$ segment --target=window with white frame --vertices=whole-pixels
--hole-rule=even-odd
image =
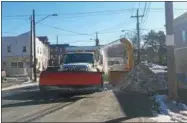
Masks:
[[[23,48],[22,52],[27,52],[26,46],[23,46]]]
[[[17,62],[12,62],[11,65],[12,68],[17,68]]]
[[[10,53],[11,51],[11,45],[8,45],[7,48],[7,52]]]
[[[185,42],[186,40],[186,34],[185,30],[182,30],[182,41]]]

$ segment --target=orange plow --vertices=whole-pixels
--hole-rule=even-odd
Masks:
[[[72,72],[52,71],[45,71],[41,73],[40,78],[39,84],[40,90],[73,90],[85,89],[94,88],[98,89],[102,87],[103,85],[103,73],[101,72]]]

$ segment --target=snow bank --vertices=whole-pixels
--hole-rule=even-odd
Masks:
[[[153,69],[167,69],[167,66],[164,66],[156,64],[151,63],[147,63],[148,66]]]
[[[167,88],[167,83],[164,81],[160,81],[159,77],[150,69],[148,64],[144,63],[140,63],[133,69],[131,71],[127,76],[122,77],[118,85],[112,90],[117,91],[129,91],[133,92],[148,93],[161,90],[166,90]]]
[[[161,114],[168,114],[167,106],[165,105],[164,101],[165,101],[169,98],[165,95],[157,95],[153,98],[155,98],[155,102],[159,105],[159,110]]]
[[[158,108],[158,113],[160,113],[155,116],[157,117],[150,118],[153,120],[159,122],[187,122],[187,106],[185,104],[174,101],[169,99],[169,97],[165,95],[155,95],[153,98],[156,103],[157,104],[153,106],[157,108]]]
[[[158,122],[174,122],[169,115],[158,115],[155,117],[151,118],[153,121]]]

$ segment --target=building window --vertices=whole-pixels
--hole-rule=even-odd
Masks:
[[[11,51],[11,46],[9,44],[7,47],[7,52],[10,53]]]
[[[186,40],[186,33],[183,29],[182,34],[182,39],[184,43]]]
[[[27,52],[26,46],[23,46],[23,52]]]
[[[40,48],[40,54],[42,54],[42,48]]]
[[[51,59],[53,59],[53,55],[51,55]]]
[[[17,68],[17,63],[16,62],[12,62],[11,65],[12,68]]]
[[[3,62],[3,66],[6,66],[6,62]]]
[[[23,68],[23,62],[18,62],[18,68]]]

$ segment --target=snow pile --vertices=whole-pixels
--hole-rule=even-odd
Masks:
[[[167,69],[167,66],[164,66],[151,63],[146,64],[151,68],[154,69]]]
[[[160,113],[163,114],[168,114],[167,106],[166,106],[164,102],[166,102],[167,99],[168,101],[168,97],[165,95],[156,95],[155,97],[154,95],[155,104],[159,106],[157,107]]]
[[[185,104],[178,102],[170,100],[168,96],[164,95],[155,95],[153,98],[155,102],[154,109],[157,110],[158,114],[155,114],[155,117],[151,118],[153,120],[159,122],[187,122],[187,106]]]
[[[156,91],[163,90],[167,89],[167,83],[164,81],[160,81],[158,77],[149,67],[146,63],[140,63],[133,69],[131,71],[128,75],[123,77],[119,82],[119,84],[112,90],[117,91],[129,91],[133,92],[148,93]]]

